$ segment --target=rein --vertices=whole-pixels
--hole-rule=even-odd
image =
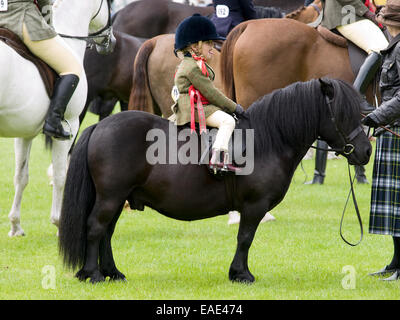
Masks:
[[[350,185],[350,190],[343,210],[341,219],[340,224],[340,235],[343,241],[347,244],[354,247],[360,244],[363,238],[363,228],[362,219],[360,214],[359,209],[354,190],[354,183],[355,175],[352,179],[351,174],[350,166],[348,163],[348,170]],[[342,227],[345,213],[350,196],[351,193],[356,213],[360,228],[360,238],[358,242],[356,243],[351,243],[345,239],[344,235],[343,237]]]
[[[355,177],[352,178],[351,175],[350,165],[348,163],[348,169],[350,185],[350,189],[342,214],[340,224],[340,228],[339,232],[342,239],[345,243],[351,246],[356,246],[362,242],[363,236],[363,230],[362,219],[360,214],[359,209],[354,190],[354,181]],[[344,142],[344,145],[341,149],[337,148],[319,148],[312,146],[311,147],[318,150],[329,151],[333,151],[337,153],[342,153],[345,155],[350,155],[355,150],[355,146],[350,142],[354,139],[360,134],[363,130],[362,126],[359,126],[346,136],[342,130],[338,126],[332,109],[332,105],[333,99],[331,99],[325,95],[325,100],[327,104],[329,111],[331,120],[333,123],[337,132],[342,138]],[[360,228],[360,233],[361,233],[359,241],[356,243],[352,243],[346,240],[344,236],[343,237],[342,227],[345,213],[350,196],[351,194],[353,201],[356,213]]]
[[[107,0],[108,8],[108,20],[106,26],[101,29],[100,30],[90,34],[87,36],[74,36],[63,34],[59,34],[60,36],[64,38],[80,40],[88,42],[88,48],[92,48],[94,46],[92,45],[97,45],[105,47],[109,46],[111,42],[112,33],[111,12],[111,0]],[[100,12],[104,2],[104,0],[101,0],[101,2],[99,8],[96,13],[92,18],[92,21]],[[105,39],[101,44],[94,42],[94,39],[101,38],[104,37]],[[102,33],[107,32],[104,34]]]
[[[363,230],[362,220],[359,209],[354,190],[354,183],[355,175],[352,179],[351,174],[350,166],[348,163],[348,172],[350,184],[350,189],[342,214],[340,224],[340,235],[343,241],[347,244],[354,247],[360,244],[363,238],[364,231]],[[342,230],[344,217],[348,202],[351,194],[360,228],[360,238],[357,243],[352,243],[345,239]],[[329,151],[333,151],[337,153],[341,152],[346,155],[351,154],[354,150],[355,146],[350,143],[357,135],[363,131],[361,125],[354,130],[347,136],[342,132],[337,125],[335,118],[332,111],[332,100],[325,96],[326,102],[328,106],[330,114],[331,119],[335,126],[336,130],[342,138],[344,140],[345,144],[342,149],[332,148],[325,149],[312,146],[311,147],[318,150]],[[383,126],[378,126],[396,136],[400,138],[400,135],[388,128]],[[362,117],[367,117],[362,114],[361,113]]]

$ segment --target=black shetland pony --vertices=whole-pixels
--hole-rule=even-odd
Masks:
[[[125,276],[117,269],[112,255],[111,238],[126,199],[132,208],[142,210],[146,205],[171,218],[187,221],[213,217],[227,213],[231,208],[230,198],[227,194],[224,181],[214,178],[205,165],[189,164],[150,164],[146,159],[146,151],[153,142],[146,141],[146,133],[153,128],[169,133],[169,120],[141,111],[126,111],[112,116],[85,130],[73,151],[68,171],[59,231],[59,248],[65,264],[72,268],[81,268],[76,276],[83,281],[89,278],[92,283],[103,281],[108,277],[113,280],[124,280]],[[229,280],[243,282],[254,282],[254,277],[248,269],[248,252],[259,223],[263,216],[284,198],[296,168],[312,143],[319,136],[333,148],[347,157],[350,164],[367,164],[370,158],[371,146],[361,127],[360,98],[350,85],[340,80],[320,79],[302,83],[296,83],[267,95],[256,102],[246,111],[246,118],[241,119],[240,126],[254,128],[254,170],[251,174],[236,176],[235,209],[242,213],[237,239],[237,249],[229,271]]]

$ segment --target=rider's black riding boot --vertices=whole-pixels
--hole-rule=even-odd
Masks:
[[[375,110],[375,108],[367,102],[365,98],[365,94],[369,85],[374,78],[381,64],[382,57],[380,53],[375,52],[371,52],[365,60],[361,67],[357,76],[353,84],[353,86],[364,98],[363,102],[361,106],[361,112],[366,115]],[[362,166],[355,166],[356,178],[358,183],[366,184],[368,181],[365,175],[365,168]]]
[[[72,74],[68,74],[62,76],[56,81],[48,112],[43,129],[43,131],[45,134],[61,140],[66,140],[71,138],[71,134],[63,129],[61,122],[63,119],[66,108],[77,86],[79,81],[79,76]]]
[[[365,174],[365,170],[364,166],[360,165],[355,165],[355,167],[356,179],[359,184],[368,184],[368,181]]]
[[[380,67],[382,58],[381,54],[376,52],[371,52],[367,57],[362,65],[354,82],[353,86],[356,90],[360,92],[361,95],[365,95],[366,92],[369,85],[374,78],[376,73]]]
[[[328,145],[325,141],[321,140],[317,140],[317,146],[315,162],[315,168],[313,180],[305,183],[306,184],[323,184],[324,181],[327,162],[327,157],[328,151],[320,149],[327,149]]]

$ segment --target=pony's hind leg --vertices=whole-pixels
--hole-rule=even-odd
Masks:
[[[89,278],[92,283],[100,282],[105,280],[105,277],[100,270],[99,265],[99,261],[100,243],[105,236],[111,239],[112,233],[109,228],[110,224],[118,219],[114,217],[119,216],[121,207],[123,202],[112,199],[103,200],[98,197],[91,213],[88,218],[87,223],[87,238],[85,262],[83,268],[75,276],[82,281],[84,281]],[[110,257],[106,254],[105,256],[102,256],[103,264],[110,261]],[[103,247],[102,252],[107,252],[108,254],[112,253]],[[111,227],[112,232],[115,228]],[[103,241],[104,245],[107,241]],[[110,245],[110,251],[111,249],[111,243]]]
[[[7,234],[11,237],[17,236],[21,236],[25,235],[23,230],[20,225],[20,214],[21,204],[23,192],[28,183],[29,177],[29,172],[28,168],[29,156],[31,148],[32,143],[32,139],[18,138],[14,139],[15,159],[15,170],[14,181],[15,193],[13,202],[11,210],[8,217],[11,223],[11,231]]]
[[[101,241],[100,240],[99,255],[100,271],[104,277],[108,277],[112,280],[119,280],[126,281],[125,275],[120,272],[116,267],[113,257],[111,243],[111,239],[114,232],[116,223],[122,211],[123,205],[118,209],[118,213],[114,217],[109,225],[105,234]]]

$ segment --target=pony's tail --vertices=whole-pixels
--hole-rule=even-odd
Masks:
[[[72,153],[67,175],[65,187],[59,227],[59,251],[66,266],[74,269],[79,266],[83,265],[86,253],[86,233],[87,219],[94,205],[96,196],[95,187],[90,174],[87,160],[88,144],[92,133],[97,125],[95,124],[85,130],[78,141]]]
[[[226,96],[235,101],[236,100],[235,91],[234,79],[233,74],[233,53],[235,45],[237,41],[240,36],[244,31],[248,25],[242,23],[236,27],[230,32],[221,49],[220,64],[222,79],[222,87],[224,92]]]
[[[147,66],[148,60],[155,46],[156,40],[153,38],[144,42],[140,48],[135,58],[133,70],[133,75],[132,86],[129,99],[128,110],[137,110],[149,112],[153,109],[153,101],[152,97],[150,93],[148,71]]]

